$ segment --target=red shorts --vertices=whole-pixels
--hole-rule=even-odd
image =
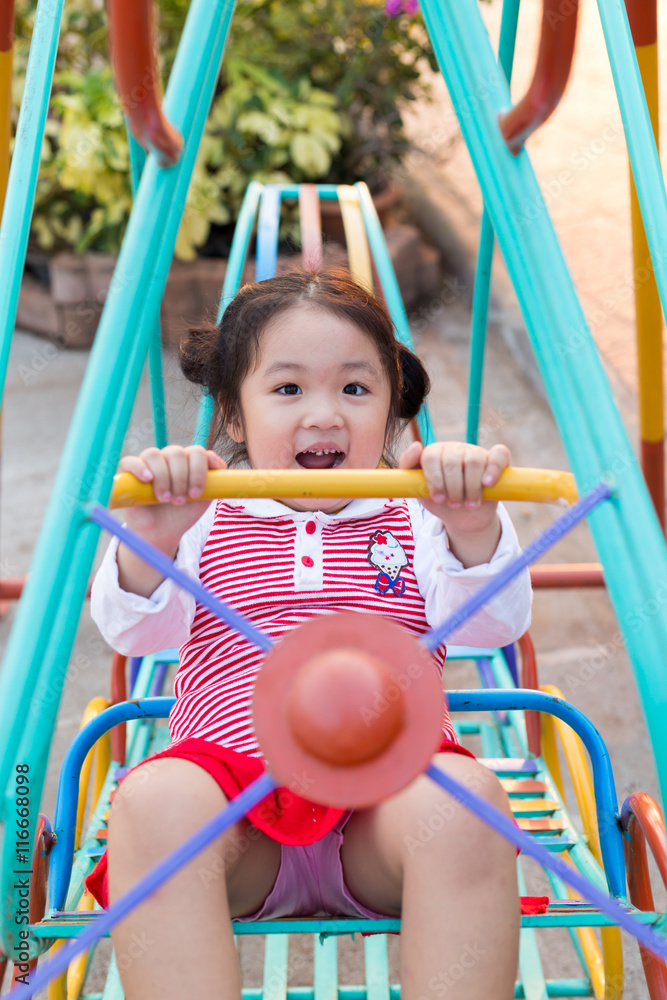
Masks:
[[[307,869],[313,853],[326,857],[327,879],[331,892],[322,894],[322,907],[339,904],[343,900],[350,900],[353,908],[348,915],[375,915],[352,900],[343,883],[340,861],[340,845],[344,825],[351,814],[349,810],[334,809],[312,803],[285,788],[278,788],[246,814],[252,824],[273,839],[293,850],[283,851],[280,871],[274,889],[258,914],[244,919],[254,919],[261,913],[262,917],[269,917],[264,910],[272,897],[278,909],[284,909],[286,896],[287,870],[299,866]],[[244,755],[203,739],[187,739],[143,761],[137,768],[166,757],[175,757],[196,763],[212,776],[228,799],[232,799],[264,772],[263,758]],[[108,883],[107,856],[106,852],[85,882],[87,888],[103,908],[108,905]],[[437,752],[451,752],[474,758],[473,753],[444,737]],[[299,906],[313,904],[313,897],[307,893]],[[271,912],[273,916],[284,914]]]

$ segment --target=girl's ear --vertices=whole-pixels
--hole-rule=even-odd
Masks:
[[[238,444],[241,444],[245,442],[245,433],[240,416],[233,415],[225,420],[224,412],[222,418],[225,431],[234,442]]]

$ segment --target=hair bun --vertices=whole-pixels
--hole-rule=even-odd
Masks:
[[[410,420],[416,417],[431,387],[429,376],[423,364],[415,354],[399,342],[398,349],[401,383],[399,418],[406,420]]]

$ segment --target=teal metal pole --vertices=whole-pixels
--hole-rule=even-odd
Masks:
[[[378,274],[382,290],[390,313],[395,325],[397,337],[405,346],[414,352],[414,347],[410,328],[397,281],[380,222],[367,185],[361,181],[354,185],[358,192],[363,219],[371,252]],[[417,419],[422,442],[426,445],[436,440],[434,431],[427,406],[423,404]]]
[[[264,184],[253,180],[246,190],[237,222],[228,260],[217,314],[216,323],[219,324],[229,301],[234,297],[240,286],[249,245],[256,220]],[[204,393],[201,399],[193,443],[208,447],[209,438],[215,403],[209,393]]]
[[[153,416],[155,444],[156,448],[164,448],[168,442],[168,434],[162,360],[161,331],[159,317],[155,321],[154,329],[151,337],[148,356],[149,381]],[[132,189],[135,196],[146,160],[146,152],[135,139],[128,127],[127,131],[129,148]]]
[[[25,85],[18,122],[0,231],[0,365],[0,399],[3,395],[11,341],[15,325],[19,294],[28,242],[42,148],[42,144],[50,96],[64,0],[39,0],[37,8],[26,73]]]
[[[68,658],[69,648],[54,653],[49,641],[66,572],[74,573],[78,595],[90,569],[90,560],[71,566],[82,518],[81,505],[88,500],[108,498],[119,449],[120,425],[116,425],[116,454],[112,454],[108,434],[120,394],[133,399],[168,270],[189,181],[211,99],[234,7],[233,0],[213,6],[206,0],[193,0],[165,99],[165,111],[187,140],[180,163],[171,169],[159,169],[153,156],[148,158],[93,350],[52,496],[34,558],[32,572],[20,605],[0,678],[0,742],[0,787],[6,790],[27,715],[25,692],[33,690],[37,683],[53,683],[61,657]],[[11,883],[12,829],[0,826],[2,844],[0,936],[3,950],[10,951],[17,931],[12,922],[17,902]],[[12,796],[3,798],[3,817],[11,814]],[[40,661],[47,652],[49,672],[40,672]],[[135,358],[134,371],[117,361]],[[39,750],[30,748],[36,760]],[[42,735],[48,743],[50,733]]]
[[[507,82],[496,64],[475,0],[422,0],[422,10],[474,164],[499,245],[519,299],[530,338],[556,420],[581,492],[600,479],[613,482],[614,499],[590,516],[589,523],[605,572],[608,589],[632,662],[652,742],[661,788],[667,790],[667,729],[664,725],[664,706],[667,702],[667,673],[661,667],[667,660],[667,550],[660,529],[564,260],[542,196],[525,151],[513,157],[502,140],[497,117],[511,105]],[[655,180],[646,184],[662,204],[665,193]],[[478,95],[475,115],[470,113],[470,94]]]
[[[466,441],[475,445],[478,440],[485,349],[494,245],[494,232],[488,212],[485,206],[482,217],[472,308],[471,336]],[[499,41],[499,61],[509,85],[511,77],[519,12],[520,0],[504,0]]]

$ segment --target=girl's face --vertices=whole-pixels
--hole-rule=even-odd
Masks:
[[[354,324],[314,305],[300,304],[278,314],[262,331],[256,367],[246,375],[241,388],[241,419],[226,428],[236,442],[245,442],[251,466],[262,469],[320,469],[337,468],[360,469],[376,468],[380,462],[385,444],[390,402],[390,385],[378,351],[369,336]],[[341,507],[341,498],[300,498],[287,502],[293,509],[332,511]]]

